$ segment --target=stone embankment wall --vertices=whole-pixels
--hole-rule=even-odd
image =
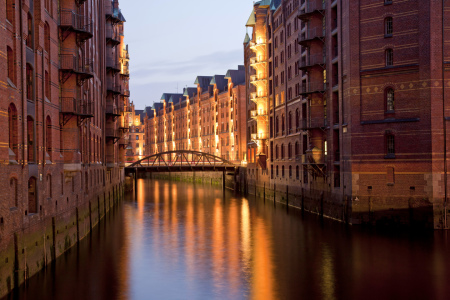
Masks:
[[[105,215],[122,199],[124,191],[124,184],[118,183],[107,187],[97,193],[92,193],[83,200],[77,198],[77,203],[69,204],[67,209],[61,210],[57,213],[46,216],[34,215],[28,217],[28,224],[19,230],[14,232],[12,237],[8,243],[2,243],[0,262],[0,298],[11,292],[13,288],[18,287],[31,277],[50,264],[81,240],[86,237]],[[0,234],[5,230],[0,224]]]

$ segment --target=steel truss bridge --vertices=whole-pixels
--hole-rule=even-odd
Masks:
[[[237,172],[239,167],[240,166],[234,164],[229,161],[214,155],[197,151],[183,150],[179,150],[177,151],[171,151],[159,153],[146,157],[136,162],[125,168],[127,174],[134,173],[138,171],[147,172],[193,172],[197,171],[201,172],[205,171],[216,172]]]

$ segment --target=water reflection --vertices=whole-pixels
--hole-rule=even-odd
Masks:
[[[450,294],[450,265],[448,240],[445,233],[409,234],[369,232],[359,228],[349,228],[335,222],[321,221],[317,218],[291,209],[287,215],[285,208],[249,198],[236,197],[227,192],[224,199],[221,189],[207,185],[140,180],[137,198],[132,194],[102,222],[92,235],[69,253],[58,260],[53,269],[49,269],[30,280],[28,287],[20,290],[16,299],[313,299],[447,299]]]

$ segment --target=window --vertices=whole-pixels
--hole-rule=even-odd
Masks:
[[[279,174],[279,167],[277,164],[276,169],[276,175],[278,178]]]
[[[10,181],[10,200],[11,198],[10,206],[13,207],[17,207],[18,205],[18,188],[17,179],[15,178],[11,178]]]
[[[14,24],[14,10],[13,6],[14,0],[6,0],[6,17],[7,21],[8,21],[12,24]]]
[[[393,112],[395,107],[394,106],[395,102],[394,101],[394,91],[392,88],[388,88],[386,91],[386,96],[385,94],[386,100],[386,111],[391,112]]]
[[[299,154],[300,150],[300,146],[299,142],[296,142],[295,145],[295,154],[297,157],[300,153]]]
[[[281,120],[282,124],[282,133],[284,136],[285,132],[285,116],[286,115],[282,114],[282,122]]]
[[[297,164],[296,169],[296,178],[298,181],[299,177],[299,167]]]
[[[139,135],[136,135],[136,140],[139,140]]]
[[[284,179],[285,175],[285,168],[283,164],[282,169],[282,176]]]
[[[386,152],[387,154],[386,158],[395,158],[395,138],[394,136],[390,131],[386,132]]]
[[[9,149],[15,153],[17,149],[17,136],[18,132],[17,123],[17,112],[16,108],[14,104],[10,104],[8,108],[8,121],[9,141]]]
[[[47,116],[46,123],[46,137],[45,135],[46,143],[46,160],[52,161],[52,124],[50,116]]]
[[[32,177],[31,177],[28,182],[28,213],[33,214],[33,213],[37,213],[37,199],[36,182],[36,178]]]
[[[28,29],[26,41],[26,46],[32,48],[33,48],[33,22],[31,13],[28,13],[27,24],[27,29]]]
[[[34,135],[34,120],[29,115],[27,118],[27,138],[28,158],[28,162],[30,163],[34,163],[35,161],[35,154]]]
[[[393,66],[393,50],[391,49],[387,49],[385,52],[386,67],[387,66]]]
[[[292,146],[290,142],[288,145],[288,157],[289,159],[292,158]]]
[[[45,76],[44,81],[45,79],[45,97],[48,99],[52,98],[50,96],[50,81],[48,71],[45,71],[45,75],[43,76]]]
[[[276,120],[275,127],[276,135],[278,135],[279,131],[279,118],[277,115]]]
[[[44,28],[44,49],[49,55],[50,53],[50,32],[49,25],[46,21],[45,23]]]
[[[51,176],[49,173],[47,176],[47,194],[48,198],[51,198],[52,196],[52,183]]]
[[[26,66],[26,91],[27,99],[32,101],[34,100],[33,93],[33,69],[30,64],[27,63]]]
[[[284,144],[281,144],[281,159],[284,159]]]
[[[299,130],[300,126],[299,122],[300,120],[299,110],[297,107],[295,115],[295,119],[296,129]]]
[[[389,37],[392,36],[393,32],[393,18],[391,17],[387,17],[385,20],[385,37]]]
[[[289,166],[289,178],[292,178],[292,166]]]
[[[136,148],[139,148],[139,143],[136,143]]]
[[[14,68],[14,58],[12,49],[8,46],[7,47],[7,76],[9,80],[13,83],[15,83]]]

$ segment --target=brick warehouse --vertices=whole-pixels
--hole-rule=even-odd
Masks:
[[[160,102],[155,103],[152,107],[146,107],[145,128],[145,152],[147,156],[163,152],[177,150],[191,150],[209,153],[239,164],[245,159],[246,151],[246,133],[245,78],[245,72],[243,66],[239,66],[237,70],[228,70],[226,75],[198,76],[195,81],[197,88],[185,88],[183,94],[163,94]]]
[[[366,223],[388,224],[399,223],[431,228],[448,228],[448,168],[447,127],[450,116],[450,76],[449,71],[450,55],[448,31],[450,27],[450,3],[442,1],[348,0],[264,0],[256,2],[246,26],[252,29],[251,36],[247,34],[244,45],[248,111],[254,118],[248,118],[248,176],[250,185],[257,185],[257,193],[262,194],[263,184],[267,185],[267,192],[278,201],[283,201],[316,213],[355,224]]]
[[[0,263],[0,296],[5,294],[41,269],[85,236],[98,222],[113,205],[122,191],[125,145],[118,140],[125,136],[128,128],[124,112],[129,105],[129,87],[128,52],[123,40],[125,20],[120,11],[118,1],[98,0],[5,0],[0,8],[1,35],[0,66],[2,131],[0,135],[2,156],[0,197],[2,201],[0,208],[0,249],[2,256]]]

